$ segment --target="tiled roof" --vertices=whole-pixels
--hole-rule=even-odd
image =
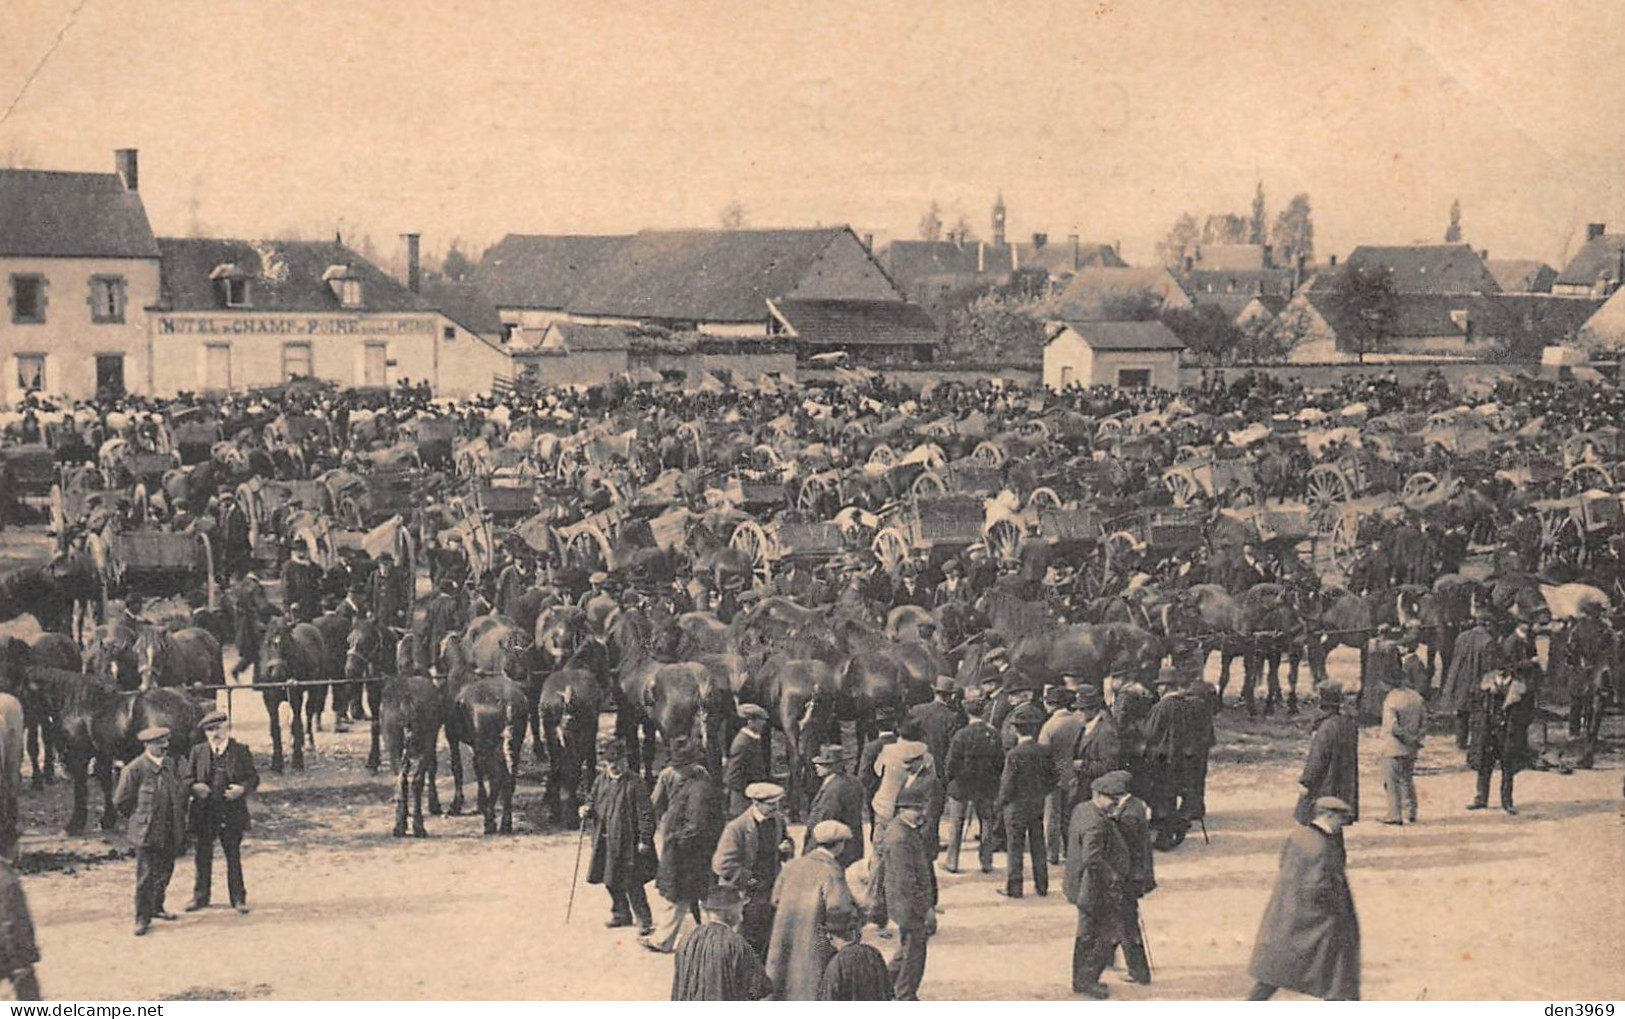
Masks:
[[[783,299],[770,302],[777,315],[793,332],[800,343],[820,347],[888,346],[934,344],[940,339],[940,330],[922,307],[909,302],[858,300],[801,300]]]
[[[57,172],[25,170],[0,170],[0,257],[157,258],[159,250],[138,192],[126,189],[118,174]]]
[[[490,337],[501,336],[503,325],[495,305],[491,303],[477,284],[470,280],[454,281],[436,277],[426,277],[421,284],[421,296],[424,302],[467,329],[479,335]]]
[[[1041,249],[1029,243],[1020,243],[1015,245],[1019,268],[1042,268],[1052,276],[1069,275],[1081,269],[1097,267],[1120,268],[1127,266],[1112,245],[1098,242],[1080,242],[1075,253],[1070,239],[1057,240],[1052,237]]]
[[[377,312],[432,310],[430,303],[349,248],[337,242],[273,241],[162,238],[157,243],[162,254],[160,307],[172,311],[223,310],[223,304],[213,275],[218,268],[228,265],[250,280],[250,307],[232,310],[317,312],[354,310]],[[357,309],[345,309],[323,275],[334,265],[348,266],[349,275],[362,281],[362,305]]]
[[[1603,234],[1587,243],[1568,263],[1558,275],[1556,282],[1560,284],[1590,287],[1602,278],[1618,283],[1621,278],[1621,253],[1625,248],[1625,234]]]
[[[633,340],[630,331],[619,327],[587,325],[567,322],[556,322],[549,329],[557,329],[562,337],[567,350],[580,352],[623,351],[630,349]]]
[[[630,240],[629,236],[554,236],[509,234],[485,253],[474,275],[476,285],[496,307],[560,310],[566,307],[590,270]]]
[[[897,240],[888,245],[885,262],[888,273],[902,285],[922,278],[945,276],[1007,275],[1013,270],[1009,248],[970,242],[961,245],[946,241],[925,241]]]
[[[1464,295],[1398,294],[1391,336],[1400,340],[1466,335],[1460,319],[1464,315],[1476,340],[1509,344],[1520,354],[1538,354],[1541,347],[1570,342],[1603,302],[1593,300],[1522,294]],[[1349,317],[1326,292],[1311,292],[1305,296],[1339,336],[1350,331]]]
[[[1435,245],[1385,246],[1359,246],[1351,253],[1347,261],[1349,266],[1382,266],[1391,270],[1396,292],[1403,294],[1462,294],[1497,293],[1501,290],[1478,253],[1467,244],[1440,244]],[[1330,281],[1332,274],[1322,274],[1322,279]]]
[[[1187,346],[1162,322],[1129,322],[1065,321],[1066,325],[1081,336],[1088,345],[1096,350],[1123,351],[1182,351]]]
[[[1491,259],[1486,262],[1487,268],[1505,293],[1548,293],[1557,277],[1557,271],[1542,261],[1530,259]]]
[[[824,253],[848,229],[841,228],[717,231],[643,231],[617,247],[612,256],[601,259],[567,303],[571,313],[632,318],[720,322],[754,322],[766,319],[766,300],[791,294],[821,273]]]
[[[1166,304],[1186,307],[1190,299],[1174,277],[1163,267],[1146,268],[1094,268],[1082,270],[1058,293],[1044,301],[1040,310],[1046,317],[1065,320],[1086,320],[1101,317],[1103,302],[1113,297],[1143,293],[1154,296]]]
[[[1218,270],[1203,268],[1197,268],[1192,270],[1175,272],[1175,276],[1186,291],[1195,300],[1206,294],[1251,294],[1260,293],[1291,296],[1294,272],[1289,269]]]

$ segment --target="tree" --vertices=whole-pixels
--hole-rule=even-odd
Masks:
[[[1156,246],[1156,256],[1162,265],[1176,268],[1182,266],[1186,255],[1194,255],[1199,236],[1197,224],[1194,216],[1187,212],[1179,217],[1166,235]]]
[[[747,223],[747,211],[740,199],[734,198],[720,211],[719,218],[722,229],[732,231],[743,229]]]
[[[977,239],[974,229],[965,215],[961,212],[954,224],[946,233],[946,239],[952,243],[961,246]]]
[[[1449,214],[1449,223],[1444,237],[1445,243],[1458,243],[1462,240],[1461,219],[1461,207],[1459,199],[1454,199],[1450,207]]]
[[[1262,245],[1267,243],[1267,232],[1268,226],[1266,217],[1265,196],[1261,179],[1256,185],[1249,225],[1248,243],[1255,245]]]
[[[472,263],[468,257],[460,248],[461,238],[454,238],[441,263],[440,273],[446,279],[454,281],[461,281],[467,278],[473,270]]]
[[[1314,258],[1314,235],[1309,196],[1305,193],[1299,193],[1292,198],[1287,208],[1278,215],[1272,231],[1272,243],[1277,253],[1291,266],[1300,257],[1311,263]]]
[[[1381,350],[1393,334],[1398,312],[1398,294],[1390,271],[1386,266],[1353,264],[1345,267],[1335,282],[1331,302],[1337,325],[1339,345],[1358,354],[1362,362],[1366,354]]]
[[[1241,330],[1236,327],[1221,307],[1213,304],[1201,304],[1188,308],[1167,308],[1160,314],[1160,320],[1185,343],[1188,351],[1193,357],[1207,364],[1218,364],[1233,359],[1243,338]]]
[[[1211,214],[1204,221],[1201,238],[1201,245],[1233,245],[1245,243],[1249,231],[1248,220],[1238,214]]]
[[[945,346],[949,359],[975,363],[1031,364],[1043,360],[1044,325],[1030,303],[1003,293],[993,292],[974,299],[965,309],[949,314]]]
[[[921,240],[932,241],[941,241],[943,226],[940,204],[933,198],[926,212],[921,218],[918,228],[918,233]]]

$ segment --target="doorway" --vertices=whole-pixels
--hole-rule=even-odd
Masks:
[[[210,392],[227,392],[232,388],[230,345],[222,343],[212,343],[205,346],[204,390]]]
[[[1119,388],[1149,388],[1151,381],[1151,369],[1121,369],[1118,373],[1118,379],[1117,384]]]
[[[366,387],[386,387],[387,353],[387,345],[383,343],[366,343],[363,352],[363,377],[360,383]]]
[[[96,389],[98,393],[114,399],[122,398],[125,394],[125,360],[123,354],[103,354],[95,356],[96,368]]]

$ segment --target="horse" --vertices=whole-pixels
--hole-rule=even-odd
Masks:
[[[390,629],[370,617],[359,616],[351,624],[343,645],[344,651],[343,678],[360,684],[370,721],[370,749],[364,766],[370,774],[376,774],[380,765],[381,720],[379,716],[386,679],[387,656],[395,646],[395,635]]]
[[[8,691],[17,697],[22,707],[27,752],[31,766],[32,784],[36,789],[55,780],[55,761],[59,751],[57,736],[58,725],[49,701],[35,685],[26,680],[26,668],[47,667],[77,673],[83,670],[79,649],[66,634],[41,633],[30,643],[8,637],[0,647],[0,657],[14,664],[10,674],[22,677],[20,685]],[[41,767],[41,749],[45,755],[43,773]]]
[[[668,744],[677,737],[697,735],[705,751],[707,764],[719,776],[730,728],[729,720],[735,716],[734,677],[744,670],[738,655],[706,655],[701,660],[662,664],[655,671],[645,693],[644,711]]]
[[[321,634],[323,645],[323,676],[331,680],[342,680],[346,669],[346,656],[351,623],[349,617],[328,610],[311,623]],[[305,704],[307,739],[315,731],[321,731],[321,717],[331,695],[335,719],[334,732],[348,731],[349,688],[343,684],[330,684],[309,691]]]
[[[799,817],[806,805],[811,782],[810,763],[819,746],[839,735],[837,707],[841,694],[839,674],[826,662],[775,655],[764,661],[757,686],[760,706],[767,710],[777,729],[785,736],[789,778],[788,799],[792,816]],[[764,753],[771,759],[771,737],[762,740]]]
[[[96,627],[92,632],[83,661],[84,671],[124,690],[135,690],[141,686],[140,666],[135,651],[135,645],[139,630],[120,619]]]
[[[62,633],[72,633],[73,600],[57,580],[49,567],[31,566],[11,571],[0,578],[0,623],[25,614],[33,616],[42,630]]]
[[[91,547],[59,554],[46,567],[57,584],[61,596],[67,600],[70,621],[68,633],[76,640],[82,640],[87,622],[93,621],[92,626],[105,622],[107,583],[106,544],[98,535],[89,540]]]
[[[73,808],[66,831],[70,835],[82,834],[86,824],[89,770],[93,764],[103,795],[104,805],[101,823],[103,830],[112,830],[117,819],[112,801],[114,761],[127,762],[143,750],[136,734],[149,727],[160,726],[171,730],[171,752],[184,755],[197,740],[202,711],[196,702],[175,690],[161,689],[129,691],[117,690],[87,675],[42,667],[28,670],[28,681],[43,689],[59,722],[62,759],[73,785]]]
[[[515,783],[529,712],[528,701],[520,685],[504,677],[480,679],[464,686],[457,692],[454,702],[454,715],[461,738],[472,746],[478,805],[484,819],[484,834],[512,834],[512,805]],[[496,818],[499,804],[501,813],[500,827]]]
[[[423,816],[424,789],[427,784],[431,813],[439,815],[440,806],[434,780],[437,769],[437,744],[445,713],[443,692],[434,681],[425,677],[407,675],[396,678],[384,684],[377,716],[387,750],[391,771],[396,774],[394,838],[407,835],[407,817],[411,814],[413,837],[427,837]]]
[[[24,748],[25,719],[23,706],[17,698],[9,694],[0,693],[0,857],[15,864],[20,836],[19,804],[21,780],[21,761]]]
[[[143,691],[158,687],[225,686],[225,680],[221,647],[214,636],[202,628],[188,627],[169,633],[155,625],[143,629],[137,634],[134,647]]]
[[[567,666],[545,675],[532,702],[532,712],[539,726],[536,739],[545,745],[549,768],[549,787],[554,793],[555,821],[574,824],[576,807],[584,777],[591,777],[596,769],[596,752],[599,716],[613,699],[608,682],[594,669]]]
[[[292,623],[285,617],[276,617],[268,625],[261,642],[259,675],[268,716],[273,749],[271,770],[280,774],[284,767],[280,706],[285,700],[291,708],[292,765],[297,771],[304,768],[303,746],[307,735],[304,727],[303,716],[307,687],[302,684],[320,683],[328,678],[325,673],[326,651],[321,631],[310,623]]]
[[[1126,622],[1125,623],[1075,624],[1019,638],[1009,647],[1009,662],[1024,673],[1047,683],[1059,682],[1063,676],[1073,676],[1086,685],[1103,685],[1108,676],[1119,674],[1149,682],[1153,681],[1168,650],[1168,641]]]

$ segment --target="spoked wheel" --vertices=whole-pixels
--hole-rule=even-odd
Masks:
[[[1188,470],[1175,467],[1165,472],[1162,480],[1171,493],[1175,505],[1183,507],[1190,504],[1201,491],[1200,485]]]
[[[797,491],[796,508],[806,514],[816,514],[824,504],[830,487],[825,479],[816,475],[804,478]]]
[[[1051,488],[1044,485],[1033,490],[1028,497],[1027,504],[1028,509],[1036,509],[1041,512],[1060,509],[1064,506],[1058,494]]]
[[[910,546],[907,537],[896,527],[887,527],[877,532],[871,543],[871,549],[877,560],[890,571],[894,572],[901,568],[902,564],[909,558]]]
[[[1354,492],[1348,478],[1341,469],[1334,465],[1322,464],[1312,469],[1308,475],[1305,500],[1310,509],[1311,517],[1321,534],[1329,533],[1335,528],[1342,504],[1352,501]]]
[[[1120,531],[1106,535],[1101,541],[1098,552],[1099,582],[1097,596],[1102,597],[1117,593],[1127,578],[1137,544],[1135,538],[1127,532]]]
[[[985,441],[978,444],[971,453],[971,459],[984,466],[996,468],[1002,466],[1006,459],[1006,455],[1002,447],[992,441]]]
[[[729,540],[730,546],[744,554],[751,560],[753,572],[761,582],[765,582],[769,579],[770,573],[769,562],[770,540],[760,524],[753,520],[745,520],[736,526]]]
[[[1331,555],[1334,563],[1346,579],[1349,576],[1358,557],[1359,552],[1358,517],[1351,513],[1343,513],[1337,519],[1331,535]]]
[[[985,532],[984,538],[989,554],[1002,561],[1014,562],[1019,560],[1022,537],[1021,528],[1011,520],[997,520]]]
[[[1437,476],[1430,472],[1423,471],[1411,475],[1406,479],[1401,492],[1402,499],[1407,502],[1415,502],[1430,498],[1439,491],[1441,484]]]
[[[896,453],[889,445],[883,443],[874,447],[868,459],[868,463],[889,469],[896,466],[899,458]]]
[[[934,471],[928,470],[923,472],[916,478],[911,486],[911,491],[915,498],[931,498],[944,496],[947,492],[947,487],[941,476]]]
[[[1576,465],[1565,474],[1562,486],[1563,495],[1575,495],[1590,490],[1613,491],[1614,483],[1611,474],[1604,465],[1589,460]]]

